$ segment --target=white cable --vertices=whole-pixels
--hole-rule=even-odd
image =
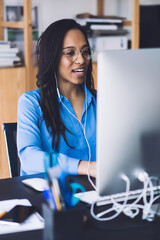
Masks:
[[[139,209],[142,209],[143,211],[142,219],[147,219],[145,220],[151,221],[153,218],[153,211],[151,211],[151,207],[154,199],[154,192],[153,185],[150,178],[147,175],[144,176],[147,176],[143,179],[138,179],[143,182],[144,186],[144,187],[142,192],[135,201],[131,204],[127,204],[123,212],[128,216],[132,218],[136,216],[139,212]],[[140,200],[143,196],[144,205],[137,204]],[[147,192],[150,191],[149,198],[150,196],[150,200],[147,203]],[[148,187],[149,184],[149,189]]]
[[[154,202],[159,198],[160,198],[160,195],[156,195],[158,196],[154,197],[154,191],[152,182],[151,181],[152,187],[152,193],[153,191],[152,196],[150,199],[150,202],[149,202],[147,207],[149,208],[145,209],[144,215],[148,221],[153,221],[153,219],[156,213],[156,211],[153,211],[151,208]],[[150,177],[150,181],[152,180],[156,180],[157,182],[158,178],[156,177]]]
[[[127,204],[127,206],[125,210],[125,214],[133,218],[134,217],[139,213],[138,207],[139,208],[143,209],[144,207],[143,205],[137,204],[141,199],[145,194],[146,196],[146,188],[145,185],[141,194],[139,194],[138,198],[133,202],[131,204]],[[142,182],[142,179],[138,179],[141,180]],[[132,212],[135,211],[135,213]],[[144,182],[143,183],[144,185]]]
[[[143,212],[142,219],[146,219],[149,214],[151,207],[154,197],[154,194],[153,185],[151,180],[148,176],[145,183],[144,182],[145,188],[145,194],[143,195],[144,207],[145,205]],[[147,191],[149,185],[149,190],[150,192],[149,197],[149,201],[147,201]]]
[[[78,120],[78,121],[82,128],[85,140],[87,144],[89,152],[88,158],[88,162],[87,173],[88,179],[91,184],[96,191],[96,187],[92,180],[91,180],[89,172],[90,166],[91,157],[91,153],[90,146],[88,140],[86,136],[86,131],[85,131],[87,116],[87,96],[86,81],[85,84],[85,91],[86,107],[86,111],[85,118],[84,127],[83,125],[79,119],[78,118],[78,117],[73,114],[66,106],[62,101],[61,96],[60,98],[60,93],[58,87],[57,77],[55,71],[54,73],[56,81],[57,94],[59,99],[62,104],[71,115],[77,120]]]
[[[61,98],[60,100],[62,104],[71,115],[76,119],[77,119],[81,126],[83,131],[84,137],[88,147],[89,153],[89,155],[88,159],[89,157],[88,162],[87,173],[88,179],[95,190],[96,190],[96,187],[92,180],[91,180],[89,172],[90,164],[91,157],[91,153],[90,146],[88,140],[86,136],[86,133],[83,125],[79,120],[66,106],[62,101]]]
[[[122,179],[126,181],[126,195],[123,204],[118,203],[115,198],[112,197],[112,201],[113,205],[112,207],[100,213],[96,214],[94,212],[94,207],[97,202],[94,202],[91,206],[90,212],[93,218],[94,218],[99,221],[106,221],[111,220],[115,218],[122,212],[127,216],[134,218],[135,216],[139,214],[140,208],[142,211],[142,220],[146,219],[148,221],[153,221],[156,212],[151,209],[153,203],[159,198],[160,198],[160,193],[158,196],[154,197],[154,186],[152,182],[152,180],[157,180],[157,178],[155,177],[151,177],[148,176],[143,179],[138,179],[143,182],[144,187],[142,192],[135,201],[130,204],[127,204],[129,193],[130,186],[130,182],[129,178],[128,181],[125,175]],[[112,212],[113,211],[117,212],[111,216],[103,218],[102,217],[102,216]],[[138,204],[142,197],[143,199],[143,204]],[[149,198],[149,201],[147,201],[147,197],[150,197]],[[147,195],[148,191],[149,192],[149,196]]]
[[[123,204],[121,204],[117,203],[113,197],[112,197],[111,201],[112,199],[113,206],[110,208],[102,212],[97,214],[96,216],[94,212],[94,207],[96,203],[95,201],[91,206],[90,212],[93,218],[94,217],[96,220],[101,221],[108,221],[113,219],[117,217],[125,208],[128,200],[128,196],[130,188],[130,181],[128,177],[124,175],[123,174],[122,178],[126,183],[126,194]],[[102,216],[107,214],[111,212],[113,211],[117,212],[113,215],[109,217],[100,218],[102,217]]]
[[[86,82],[86,78],[85,81],[85,93],[86,105],[86,109],[85,118],[84,125],[84,129],[86,129],[86,125],[87,117],[87,95]]]

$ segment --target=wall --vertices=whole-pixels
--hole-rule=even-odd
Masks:
[[[40,25],[39,27],[40,33],[42,33],[50,23],[56,20],[63,18],[74,18],[77,13],[79,13],[88,12],[92,14],[96,14],[97,12],[97,0],[80,0],[82,1],[74,0],[38,0],[32,0],[33,2],[37,2],[37,3],[39,7],[39,21]],[[132,18],[132,0],[104,0],[104,13],[107,15],[116,15],[120,16],[125,17],[129,20],[133,19]],[[160,4],[160,0],[140,0],[140,4]]]
[[[41,1],[43,0],[36,1],[38,0],[31,0],[34,1],[32,2],[37,1],[39,8],[39,25],[40,23],[39,29],[41,34],[46,28],[49,24],[56,20],[63,18],[74,18],[77,13],[89,12],[89,13],[93,14],[97,14],[97,0],[83,0],[79,1],[73,0],[49,0]],[[130,19],[131,19],[131,12],[132,0],[104,0],[104,13],[108,15],[114,15],[125,16]]]
[[[47,0],[43,1],[39,1],[39,10],[40,18],[39,16],[40,29],[39,27],[40,33],[45,30],[48,25],[54,21],[63,18],[74,18],[76,14],[80,13],[89,12],[92,14],[96,14],[96,7],[97,1],[95,0],[83,0],[79,1],[73,0]]]

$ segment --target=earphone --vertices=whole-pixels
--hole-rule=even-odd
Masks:
[[[76,115],[73,114],[62,101],[59,90],[58,86],[57,75],[56,77],[56,72],[54,71],[55,78],[56,82],[56,88],[58,97],[60,101],[61,104],[62,102],[62,104],[69,113],[70,114],[79,122],[82,128],[84,137],[88,147],[89,152],[87,172],[88,179],[91,184],[96,191],[96,187],[95,185],[91,179],[90,177],[89,170],[91,158],[91,151],[90,146],[88,140],[86,136],[86,130],[85,132],[87,117],[87,95],[86,82],[86,78],[85,81],[85,88],[86,104],[86,110],[85,119],[84,126],[81,122],[76,116]]]

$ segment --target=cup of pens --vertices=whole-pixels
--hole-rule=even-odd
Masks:
[[[45,228],[43,234],[43,239],[46,240],[56,239],[54,236],[58,236],[57,240],[58,239],[63,239],[65,231],[68,238],[73,236],[79,232],[80,235],[80,227],[83,221],[83,213],[82,209],[76,209],[72,208],[77,204],[79,200],[74,197],[74,193],[76,193],[76,190],[85,191],[85,189],[78,183],[66,183],[66,179],[67,173],[62,170],[59,165],[57,159],[59,154],[52,154],[45,155],[45,177],[48,181],[48,188],[42,192],[46,200],[46,204],[43,204],[42,209],[43,215],[45,222]],[[62,232],[62,225],[63,227],[63,236],[61,236]],[[70,228],[73,228],[72,232],[69,231]],[[72,234],[72,236],[69,235]]]
[[[58,154],[56,153],[49,153],[51,154],[46,153],[44,160],[45,173],[44,174],[45,179],[48,181],[48,188],[43,191],[43,194],[46,200],[46,201],[51,209],[57,210],[59,211],[65,208],[65,203],[63,195],[62,188],[60,184],[61,170],[57,160],[58,156]]]
[[[58,163],[58,154],[56,153],[49,153],[51,154],[46,154],[44,161],[45,167],[45,178],[47,179],[48,183],[48,189],[44,190],[43,193],[46,200],[50,208],[55,210],[62,211],[60,210],[71,208],[75,206],[79,201],[79,199],[75,197],[74,196],[77,190],[83,192],[85,191],[84,187],[80,184],[75,182],[76,183],[67,183],[66,180],[67,172],[67,168],[65,171],[61,169],[59,164]]]

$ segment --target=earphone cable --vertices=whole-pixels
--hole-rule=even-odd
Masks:
[[[60,93],[58,88],[58,84],[57,79],[55,71],[54,73],[56,81],[56,85],[57,93],[59,99],[62,104],[71,115],[76,119],[77,119],[80,124],[82,128],[84,137],[88,147],[88,162],[87,173],[88,179],[91,184],[96,191],[96,187],[92,180],[90,176],[89,170],[90,170],[91,154],[90,146],[88,140],[86,136],[86,131],[85,131],[87,116],[87,94],[86,83],[86,79],[85,82],[85,93],[86,107],[86,111],[85,118],[84,127],[83,125],[79,119],[78,118],[78,117],[73,114],[66,106],[62,101],[61,96],[60,98]]]

